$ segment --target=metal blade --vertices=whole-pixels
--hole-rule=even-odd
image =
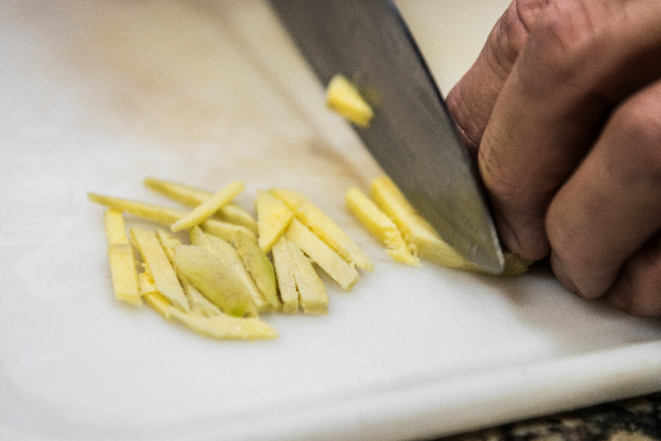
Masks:
[[[470,157],[461,142],[443,99],[422,56],[395,5],[386,0],[270,0],[277,14],[324,85],[336,74],[342,74],[356,84],[376,112],[369,128],[354,127],[359,136],[383,169],[399,187],[413,206],[459,254],[489,273],[500,274],[504,267],[504,259],[486,199]]]

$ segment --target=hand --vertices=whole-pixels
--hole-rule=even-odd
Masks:
[[[555,274],[567,288],[588,299],[605,295],[613,304],[637,316],[660,316],[661,308],[661,0],[514,0],[492,31],[476,63],[448,95],[448,103],[468,147],[476,160],[494,208],[494,217],[504,247],[534,261],[548,255]]]

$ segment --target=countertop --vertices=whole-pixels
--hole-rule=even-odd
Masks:
[[[614,402],[522,421],[445,438],[439,438],[435,441],[548,441],[575,440],[624,441],[645,441],[661,439],[661,394],[658,393]]]

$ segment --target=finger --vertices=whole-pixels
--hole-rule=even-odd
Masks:
[[[639,287],[659,280],[639,280],[647,277],[644,270],[650,251],[634,257],[661,229],[661,80],[634,95],[614,111],[593,149],[573,175],[554,198],[548,210],[546,226],[552,249],[551,262],[560,281],[572,290],[587,298],[596,298],[606,293],[616,280],[627,261],[633,259],[627,275]],[[661,297],[661,283],[655,287]],[[639,294],[634,290],[631,295],[635,297]]]
[[[529,28],[533,22],[538,11],[546,4],[548,0],[531,0],[519,1],[515,0],[509,7],[493,28],[486,42],[475,63],[449,93],[447,97],[447,102],[449,109],[453,115],[466,145],[472,154],[476,154],[482,135],[490,117],[494,105],[527,37]]]
[[[661,75],[661,28],[657,25],[661,17],[661,1],[646,1],[556,0],[539,12],[525,44],[498,98],[479,149],[480,170],[494,206],[496,222],[504,247],[533,261],[543,257],[550,251],[544,224],[546,210],[553,196],[574,170],[592,144],[611,109],[628,95]]]
[[[661,235],[658,235],[628,261],[616,283],[607,294],[608,300],[617,307],[637,316],[661,316]]]

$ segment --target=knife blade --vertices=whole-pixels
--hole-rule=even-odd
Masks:
[[[398,186],[414,208],[436,229],[440,236],[462,256],[488,273],[501,274],[504,267],[504,258],[486,198],[475,168],[460,138],[440,92],[411,34],[393,2],[386,0],[270,0],[273,9],[324,86],[338,73],[352,80],[376,113],[368,128],[353,126],[361,140],[382,168]]]

